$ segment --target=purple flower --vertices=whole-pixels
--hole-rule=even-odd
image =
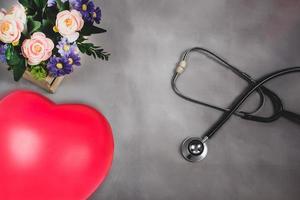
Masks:
[[[54,77],[63,76],[67,74],[70,74],[73,70],[72,65],[71,65],[66,57],[58,57],[55,56],[51,57],[48,63],[47,68],[50,76]]]
[[[80,61],[80,57],[75,51],[71,51],[71,52],[65,55],[65,57],[68,61],[69,64],[72,65],[80,66],[81,65]]]
[[[5,56],[6,53],[6,49],[7,51],[8,45],[6,44],[1,42],[0,45],[0,62],[5,63],[6,63],[6,54]]]
[[[56,4],[56,0],[48,0],[47,2],[47,6],[50,7],[54,6]]]
[[[58,45],[56,46],[58,50],[58,53],[62,56],[63,56],[71,52],[76,52],[78,51],[78,47],[77,47],[76,43],[70,44],[72,43],[69,43],[67,38],[62,38],[58,43]]]
[[[95,6],[93,1],[91,0],[72,0],[71,5],[72,3],[73,8],[79,11],[82,15],[85,22],[92,24],[94,21],[92,14],[94,11]]]
[[[54,6],[56,4],[56,0],[48,0],[47,2],[47,6],[50,7]],[[69,0],[61,0],[62,3],[64,3],[68,1]]]
[[[100,23],[102,15],[101,10],[99,7],[97,7],[92,14],[93,19],[98,25]]]

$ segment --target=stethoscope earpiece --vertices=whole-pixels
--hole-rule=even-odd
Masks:
[[[187,161],[191,162],[195,162],[203,160],[206,157],[207,153],[207,145],[206,145],[204,140],[200,138],[196,137],[189,137],[182,142],[181,148],[181,152],[183,156]]]

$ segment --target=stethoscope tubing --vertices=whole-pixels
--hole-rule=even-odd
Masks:
[[[280,98],[275,93],[264,86],[257,88],[260,99],[258,106],[255,110],[251,112],[239,111],[235,111],[233,115],[239,116],[243,119],[265,123],[269,123],[276,120],[282,116],[294,122],[300,123],[300,115],[284,110],[283,104]],[[254,85],[257,81],[250,76],[246,73],[241,71],[229,63],[219,56],[209,50],[199,47],[196,47],[186,50],[180,60],[186,63],[187,58],[190,53],[195,51],[203,54],[209,57],[223,66],[232,71],[238,76],[243,79],[247,81],[250,85]],[[226,112],[230,111],[230,108],[225,108],[214,105],[201,101],[195,99],[187,96],[180,92],[176,85],[177,80],[182,73],[186,70],[184,69],[181,73],[177,73],[176,70],[172,77],[171,84],[173,90],[177,95],[186,100],[197,104],[212,108],[219,111]],[[255,115],[254,114],[258,112],[265,103],[265,97],[268,97],[271,101],[272,106],[274,111],[272,115],[267,117]]]
[[[239,96],[230,108],[230,111],[226,112],[224,112],[217,122],[204,134],[203,138],[207,138],[209,139],[213,136],[214,136],[217,131],[221,128],[238,109],[245,101],[250,95],[260,87],[269,81],[277,77],[292,73],[299,72],[300,72],[300,67],[292,67],[290,68],[289,68],[277,71],[263,77],[256,82],[254,86],[250,85],[248,87],[243,94]]]
[[[190,49],[188,49],[183,55],[181,59],[185,61],[190,53],[196,51],[205,55],[212,59],[233,72],[235,74],[246,81],[251,85],[254,85],[256,81],[249,75],[248,74],[241,71],[216,54],[209,50],[201,47],[194,47]],[[257,92],[259,96],[260,100],[258,105],[256,109],[252,112],[236,111],[234,115],[238,116],[242,116],[245,114],[251,115],[256,113],[260,111],[260,109],[264,106],[265,102],[265,96],[264,98],[263,88],[258,88]],[[223,108],[209,104],[199,101],[193,99],[194,102],[200,104],[204,104],[202,105],[206,106],[225,112],[230,110],[227,108]],[[180,93],[175,84],[175,87],[172,87],[173,89],[177,94]],[[191,100],[191,98],[183,97],[182,93],[180,96],[186,99],[187,100]],[[178,76],[173,76],[173,78],[178,78]]]

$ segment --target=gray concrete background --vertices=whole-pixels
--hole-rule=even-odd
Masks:
[[[292,0],[267,0],[263,1],[235,0],[100,0],[96,2],[102,6],[104,16],[102,26],[108,29],[108,33],[92,37],[93,41],[102,45],[113,54],[109,62],[100,62],[84,56],[83,66],[66,79],[56,94],[51,95],[25,81],[13,82],[11,75],[2,64],[0,68],[0,95],[21,88],[34,90],[47,96],[58,103],[71,102],[80,102],[89,104],[99,109],[107,116],[114,130],[115,144],[115,157],[110,175],[90,200],[106,199],[111,200],[151,200],[220,199],[225,200],[246,199],[284,199],[295,200],[300,198],[300,141],[299,126],[284,119],[279,120],[271,124],[264,124],[246,121],[234,117],[220,130],[218,135],[209,143],[209,155],[202,163],[192,164],[184,161],[178,152],[178,147],[184,138],[191,135],[199,136],[205,132],[221,114],[218,112],[186,102],[174,95],[170,87],[170,77],[180,55],[184,50],[193,46],[202,46],[214,50],[233,64],[255,77],[259,77],[268,72],[300,64],[300,1]],[[179,85],[187,94],[225,106],[246,86],[244,82],[216,64],[199,55],[192,55],[190,61],[190,67],[180,81]],[[281,96],[287,108],[300,114],[300,74],[278,78],[267,85]],[[248,109],[255,104],[257,99],[255,95],[248,103]],[[1,6],[13,3],[1,1]]]

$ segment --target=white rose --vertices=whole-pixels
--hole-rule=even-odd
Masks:
[[[24,30],[24,26],[22,22],[18,19],[16,19],[12,16],[10,15],[6,15],[1,19],[0,17],[0,40],[5,43],[17,43],[19,40],[21,36],[21,32]]]
[[[69,42],[73,42],[77,40],[79,36],[78,30],[79,32],[82,28],[84,24],[84,20],[83,20],[81,15],[79,11],[75,10],[70,11],[66,10],[65,11],[61,11],[61,12],[57,14],[56,23],[55,29],[63,36],[67,38]]]
[[[7,13],[7,15],[11,15],[12,16],[16,19],[19,19],[25,26],[26,22],[26,14],[25,9],[22,5],[18,3],[19,4],[16,4],[9,9]]]

